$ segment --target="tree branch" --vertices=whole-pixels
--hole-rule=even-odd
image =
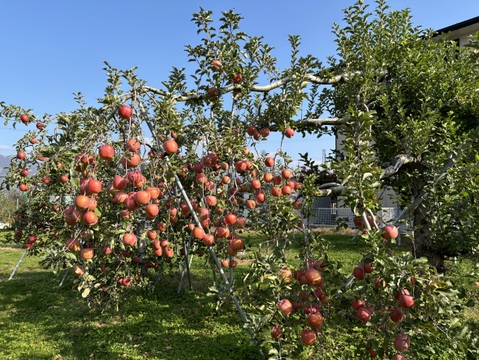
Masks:
[[[380,176],[380,179],[383,179],[388,178],[392,176],[398,172],[403,165],[416,161],[416,159],[407,155],[403,154],[399,154],[401,155],[398,155],[393,159],[389,162],[384,164],[383,166],[383,170]]]
[[[306,83],[310,82],[315,84],[330,85],[338,83],[342,81],[346,81],[361,73],[357,71],[356,72],[346,73],[328,77],[321,77],[308,74],[305,75]],[[255,85],[250,88],[250,92],[267,92],[273,90],[282,86],[293,80],[293,77],[288,76],[266,85]],[[206,99],[210,96],[206,93],[195,93],[188,95],[183,94],[174,97],[175,101],[182,102],[194,100]],[[140,88],[144,91],[151,92],[161,96],[166,96],[169,92],[145,85]],[[232,91],[236,89],[242,89],[242,85],[235,84],[227,87],[223,87],[219,89],[220,94],[224,94]]]
[[[332,125],[340,125],[345,124],[349,121],[348,120],[347,118],[339,118],[336,117],[332,118],[325,118],[309,119],[305,119],[298,121],[298,125],[301,126],[306,126],[311,125],[315,126]]]
[[[341,193],[345,190],[345,186],[340,186],[342,185],[334,187],[327,189],[317,189],[314,193],[315,196],[321,197],[336,196],[341,195]]]

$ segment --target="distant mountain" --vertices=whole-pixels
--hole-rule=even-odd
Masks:
[[[6,173],[6,171],[5,167],[9,167],[11,158],[10,156],[6,156],[0,155],[0,179],[4,177]]]

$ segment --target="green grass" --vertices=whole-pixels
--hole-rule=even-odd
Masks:
[[[90,311],[87,305],[72,288],[71,276],[62,287],[58,287],[64,273],[55,275],[38,267],[38,258],[25,257],[12,280],[7,280],[15,265],[23,253],[22,249],[4,246],[0,251],[0,359],[24,360],[37,359],[252,359],[260,358],[257,351],[248,334],[242,327],[242,322],[232,302],[227,303],[215,312],[215,299],[206,295],[208,286],[212,285],[212,275],[198,258],[193,263],[193,290],[177,294],[177,279],[165,276],[153,292],[130,292],[122,302],[118,313],[98,314]],[[327,238],[331,241],[332,247],[330,254],[332,258],[345,261],[344,271],[350,271],[367,249],[361,242],[351,240],[351,235],[328,234]],[[452,273],[457,277],[471,269],[471,265],[467,263],[453,265]],[[252,234],[243,234],[250,247],[254,247],[263,240]],[[477,307],[468,314],[472,322],[478,323]],[[287,255],[293,257],[296,251],[294,247]],[[238,268],[240,274],[246,269]]]
[[[35,258],[26,257],[12,280],[7,281],[8,276],[21,255],[23,250],[1,250],[0,257],[0,326],[1,330],[0,345],[0,359],[125,359],[218,359],[226,357],[232,359],[253,359],[257,357],[256,348],[250,340],[247,332],[242,329],[240,319],[232,305],[228,304],[217,314],[214,310],[214,301],[205,295],[206,291],[187,291],[178,296],[175,281],[160,283],[155,294],[130,293],[121,304],[119,313],[102,315],[90,312],[87,306],[70,287],[68,280],[63,287],[59,287],[61,278],[39,268]],[[206,282],[200,280],[196,286]]]

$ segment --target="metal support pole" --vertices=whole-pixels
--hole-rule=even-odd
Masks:
[[[18,268],[25,256],[27,252],[27,250],[24,250],[24,251],[21,257],[14,268],[8,280],[11,280],[14,276]]]

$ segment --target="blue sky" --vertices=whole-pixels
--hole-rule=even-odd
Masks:
[[[186,67],[188,63],[184,49],[185,44],[198,44],[195,25],[191,21],[192,13],[198,11],[200,6],[214,12],[214,18],[218,19],[222,10],[233,9],[244,17],[241,28],[251,35],[264,36],[266,42],[275,48],[274,55],[286,65],[289,54],[288,35],[302,35],[302,54],[310,53],[322,59],[335,53],[334,39],[330,29],[334,22],[341,23],[343,15],[342,9],[351,5],[355,1],[337,0],[274,0],[201,1],[193,0],[174,1],[148,0],[70,0],[8,0],[0,2],[0,31],[2,38],[0,45],[0,100],[33,109],[36,114],[66,112],[75,109],[72,93],[82,91],[90,105],[95,104],[95,99],[101,95],[106,84],[102,61],[107,60],[114,67],[124,69],[138,66],[137,74],[151,85],[160,87],[160,82],[166,79],[172,66]],[[389,0],[391,9],[411,8],[414,24],[427,28],[441,28],[479,15],[479,1],[473,0]],[[303,138],[296,136],[286,142],[285,150],[295,159],[298,152],[307,151],[320,161],[323,148],[327,151],[335,145],[332,138]],[[4,126],[2,121],[0,125],[0,155],[14,154],[13,144],[26,132],[26,127],[20,126],[14,131],[10,125]],[[276,147],[280,142],[273,137],[270,147]]]

